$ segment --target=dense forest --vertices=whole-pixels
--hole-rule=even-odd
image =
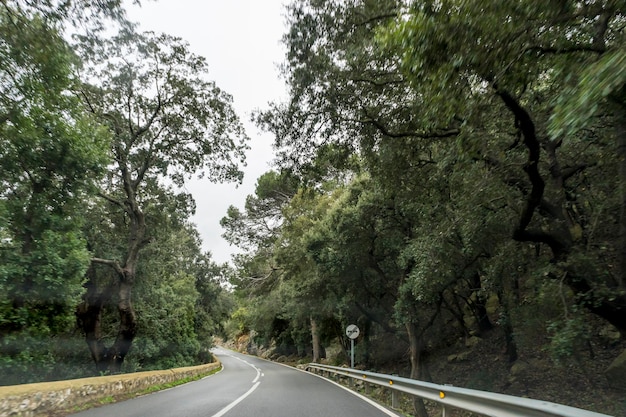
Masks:
[[[205,361],[214,335],[275,355],[346,364],[349,342],[344,333],[346,324],[358,324],[357,359],[359,366],[392,371],[423,380],[448,383],[434,359],[438,352],[448,352],[448,362],[473,362],[474,346],[489,345],[506,373],[534,363],[543,375],[558,369],[583,369],[593,388],[620,390],[626,386],[626,304],[626,2],[617,0],[508,1],[456,0],[295,0],[286,5],[285,59],[280,68],[289,97],[254,113],[255,123],[275,136],[275,168],[261,176],[243,208],[231,207],[221,221],[226,239],[241,250],[230,265],[217,265],[201,249],[199,235],[189,220],[195,202],[181,187],[187,178],[200,172],[210,181],[239,181],[248,139],[226,93],[207,80],[205,58],[193,55],[184,41],[164,34],[137,33],[118,2],[4,1],[1,10],[0,187],[0,370],[3,384],[192,364]],[[602,357],[608,366],[598,371],[588,365]],[[428,414],[420,401],[414,401],[416,415]],[[496,378],[480,363],[485,380]],[[477,386],[505,392],[504,386]],[[120,29],[113,37],[104,27]]]
[[[298,355],[348,364],[345,325],[356,323],[362,331],[357,344],[357,361],[362,367],[389,370],[414,378],[442,383],[468,384],[457,374],[469,372],[484,379],[473,386],[560,401],[570,393],[577,406],[591,407],[585,392],[601,392],[607,384],[624,387],[623,349],[626,330],[626,94],[625,3],[620,1],[503,1],[459,0],[419,1],[375,0],[330,1],[302,0],[287,6],[286,60],[280,69],[289,89],[288,99],[256,112],[255,121],[276,137],[276,169],[261,176],[243,211],[233,206],[222,221],[226,237],[245,251],[236,258],[237,280],[232,282],[240,304],[232,319],[243,333],[252,332],[251,349],[270,349],[270,355]],[[546,382],[558,373],[570,375],[554,392],[515,380],[522,367],[533,368]],[[489,348],[494,354],[478,362],[477,352]],[[474,369],[456,368],[457,362],[476,362]],[[590,367],[608,354],[605,369]],[[415,401],[415,413],[426,416],[424,405]],[[500,385],[499,367],[511,372]],[[447,351],[444,368],[434,358]]]

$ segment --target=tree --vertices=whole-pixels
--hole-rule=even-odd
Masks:
[[[7,4],[0,9],[0,29],[3,41],[0,51],[0,83],[2,91],[0,102],[0,309],[0,352],[5,384],[33,381],[44,376],[55,360],[52,354],[50,338],[66,331],[71,327],[73,309],[82,291],[81,283],[90,260],[81,232],[82,220],[81,213],[106,163],[109,136],[106,131],[84,112],[80,102],[71,93],[77,82],[73,72],[78,62],[56,26],[41,15],[32,16]]]
[[[98,370],[119,371],[137,333],[137,321],[131,298],[141,251],[155,236],[150,228],[150,218],[159,207],[151,192],[159,188],[159,182],[166,179],[179,186],[183,185],[185,177],[199,171],[214,181],[240,180],[242,175],[237,163],[243,163],[246,135],[231,105],[232,98],[206,79],[206,60],[190,53],[187,45],[178,38],[150,33],[140,34],[125,30],[113,39],[81,44],[83,59],[89,64],[82,77],[91,82],[82,88],[81,95],[89,112],[108,126],[113,136],[111,165],[108,181],[102,184],[100,196],[110,207],[112,213],[124,222],[120,226],[125,237],[118,233],[117,251],[106,257],[97,255],[92,260],[94,268],[106,267],[113,271],[115,278],[101,289],[92,279],[87,286],[88,291],[77,313]],[[99,329],[104,300],[110,299],[115,291],[119,323],[116,339],[111,346],[105,346]]]
[[[557,267],[549,276],[564,281],[576,295],[579,303],[615,326],[623,335],[626,331],[625,315],[626,301],[621,272],[614,265],[623,237],[608,232],[613,215],[600,215],[589,202],[599,203],[596,196],[608,184],[599,180],[604,172],[617,172],[619,152],[604,153],[612,135],[605,121],[598,119],[591,129],[577,133],[561,128],[573,119],[556,113],[553,134],[570,134],[566,137],[551,137],[547,132],[555,97],[566,91],[569,71],[584,73],[580,69],[592,62],[609,70],[619,57],[622,42],[620,2],[592,3],[579,2],[541,3],[532,1],[489,5],[472,1],[448,1],[438,5],[426,3],[408,7],[408,18],[398,19],[381,38],[396,51],[404,73],[418,93],[432,104],[430,111],[422,115],[427,121],[460,114],[467,121],[485,122],[476,112],[488,105],[499,105],[509,113],[508,124],[516,129],[518,138],[513,145],[500,144],[500,149],[523,149],[527,152],[523,168],[525,182],[517,186],[519,214],[512,235],[515,241],[542,245],[548,248]],[[608,252],[595,244],[595,224],[589,223],[591,217],[604,224],[608,233],[603,235],[611,248]],[[620,78],[601,73],[599,85],[605,85],[605,96],[614,91],[619,92]],[[620,106],[614,108],[604,107],[603,116],[606,120],[620,120]],[[614,212],[623,203],[612,203],[609,212]],[[580,118],[587,120],[589,113],[584,111]],[[601,154],[601,166],[594,157]],[[592,181],[593,187],[585,187],[586,181]],[[621,190],[620,182],[611,186]]]
[[[125,18],[125,11],[120,0],[109,0],[98,2],[93,2],[89,0],[8,0],[2,3],[5,10],[17,10],[31,17],[36,15],[45,20],[46,24],[53,26],[60,25],[60,29],[64,29],[68,26],[94,33],[104,30],[107,23],[117,23],[123,26],[129,24]],[[140,0],[132,0],[136,4],[140,4]]]
[[[363,237],[337,245],[333,259],[328,265],[337,268],[339,264],[347,276],[355,276],[354,271],[367,271],[345,286],[354,292],[356,288],[370,288],[373,294],[387,294],[393,301],[381,302],[373,308],[384,310],[378,322],[388,322],[398,301],[398,317],[411,317],[397,324],[406,328],[415,348],[411,355],[414,376],[421,374],[423,336],[432,323],[430,319],[421,320],[421,316],[437,317],[437,307],[433,313],[428,305],[442,303],[445,285],[430,297],[423,294],[424,303],[419,307],[416,279],[412,279],[424,266],[415,261],[421,254],[411,252],[418,247],[406,245],[432,226],[433,219],[420,213],[429,210],[416,199],[425,189],[418,182],[428,182],[429,168],[442,161],[455,158],[445,147],[447,140],[458,137],[463,118],[445,115],[440,119],[424,123],[422,116],[432,105],[414,92],[408,80],[401,71],[393,51],[381,49],[376,34],[402,10],[402,3],[395,1],[376,2],[358,1],[343,2],[325,1],[321,2],[299,1],[290,7],[290,30],[284,39],[288,49],[287,65],[282,69],[292,92],[286,105],[276,105],[258,116],[259,123],[276,135],[276,143],[284,157],[281,161],[282,166],[294,167],[315,180],[316,167],[329,165],[344,170],[352,152],[362,157],[362,165],[373,176],[372,189],[354,198],[360,211],[353,213],[346,207],[345,216],[352,216],[352,232],[346,235]],[[319,240],[320,249],[336,236],[330,231]],[[436,204],[448,205],[444,194],[435,196]],[[426,274],[429,280],[440,283],[442,278]],[[378,187],[389,188],[388,194],[381,193]],[[329,154],[341,157],[328,159]],[[331,220],[332,225],[343,223]]]
[[[337,189],[334,193],[333,203],[321,221],[306,236],[305,245],[310,257],[314,260],[324,285],[324,292],[317,290],[318,298],[323,299],[327,298],[339,300],[335,303],[343,308],[344,312],[336,307],[334,312],[338,317],[352,321],[359,321],[360,326],[367,328],[374,324],[380,327],[384,333],[395,335],[398,331],[392,320],[397,291],[396,285],[400,270],[395,258],[398,248],[405,240],[393,218],[393,210],[368,176],[365,175],[354,179],[351,183]],[[364,333],[364,358],[367,362],[369,355],[367,347],[371,333]]]
[[[511,3],[454,0],[440,2],[300,1],[289,6],[289,31],[284,39],[288,57],[282,70],[291,91],[287,101],[258,114],[257,121],[276,136],[281,166],[298,172],[305,181],[318,187],[332,169],[345,170],[345,161],[359,160],[375,185],[352,199],[348,209],[338,203],[334,218],[308,242],[320,278],[333,281],[338,270],[351,279],[369,268],[366,248],[377,254],[380,224],[391,225],[382,214],[393,213],[404,240],[384,257],[375,258],[394,283],[395,308],[419,350],[422,335],[439,337],[436,320],[454,318],[455,326],[467,335],[478,330],[485,334],[493,323],[486,308],[486,299],[499,300],[500,326],[506,337],[508,360],[516,360],[516,334],[522,334],[518,313],[523,300],[535,302],[533,292],[553,291],[561,282],[565,308],[544,320],[565,323],[563,331],[577,327],[566,324],[577,307],[572,300],[623,330],[624,293],[620,270],[622,239],[619,223],[624,206],[615,192],[624,186],[619,176],[621,150],[616,136],[622,131],[623,71],[618,70],[623,60],[622,2],[540,2],[531,0]],[[365,274],[345,284],[353,292],[377,281]],[[375,213],[369,216],[364,204],[373,194],[378,196]],[[429,334],[424,332],[434,316],[435,320]],[[400,272],[393,275],[392,263]]]
[[[418,120],[422,105],[398,68],[394,55],[382,50],[377,43],[375,36],[377,29],[393,19],[399,11],[400,1],[305,1],[301,0],[290,5],[288,9],[289,30],[283,39],[287,49],[286,63],[281,70],[290,90],[288,103],[273,103],[268,110],[259,112],[256,119],[258,124],[275,135],[278,157],[282,167],[302,172],[303,176],[318,180],[333,169],[352,171],[359,168],[351,156],[355,154],[365,157],[365,166],[371,167],[369,158],[378,158],[377,148],[381,141],[390,140],[418,145],[420,138],[431,135],[442,137],[455,135],[455,129],[441,129],[434,132],[421,129]]]
[[[196,288],[199,294],[199,297],[196,304],[196,332],[201,342],[205,349],[212,344],[213,337],[217,336],[227,339],[226,323],[231,317],[235,309],[235,303],[234,294],[224,287],[228,284],[228,278],[232,272],[232,267],[226,264],[220,265],[216,264],[210,260],[209,254],[205,254],[196,261]]]
[[[339,311],[335,302],[339,297],[329,290],[330,282],[321,274],[308,250],[307,240],[324,218],[335,197],[332,186],[327,190],[316,191],[302,187],[283,210],[284,223],[275,245],[274,259],[280,270],[280,282],[279,291],[282,296],[285,310],[283,316],[289,320],[295,340],[300,346],[312,346],[313,361],[320,361],[322,352],[319,323],[324,319],[338,315]],[[302,353],[304,349],[300,348],[298,352]]]
[[[135,346],[136,352],[132,357],[132,364],[139,369],[160,369],[184,366],[194,363],[201,363],[209,357],[208,350],[211,346],[211,337],[219,330],[217,324],[228,311],[221,303],[219,285],[215,280],[219,271],[210,263],[210,254],[202,254],[199,236],[193,227],[183,219],[159,222],[154,229],[161,238],[147,247],[138,266],[135,289],[136,301],[135,306],[138,318],[138,331]]]
[[[247,196],[245,206],[245,212],[241,212],[237,207],[230,206],[225,217],[220,220],[220,224],[225,230],[223,237],[231,244],[239,247],[248,252],[235,258],[239,277],[232,277],[231,284],[238,288],[263,286],[274,281],[274,275],[278,270],[275,265],[273,257],[276,240],[280,234],[283,221],[283,209],[297,192],[299,182],[297,178],[288,172],[281,172],[269,171],[261,176],[257,181],[254,195]]]
[[[227,215],[221,219],[220,224],[225,230],[223,236],[230,244],[238,246],[243,249],[259,249],[271,245],[282,223],[282,209],[297,192],[298,184],[298,179],[287,172],[278,173],[274,171],[269,171],[258,178],[255,189],[255,195],[250,195],[246,198],[244,214],[234,206],[229,207]]]

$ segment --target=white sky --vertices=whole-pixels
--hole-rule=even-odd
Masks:
[[[285,95],[284,83],[280,80],[277,65],[283,61],[284,53],[280,40],[285,30],[283,0],[168,0],[144,1],[141,9],[126,2],[129,20],[141,23],[139,29],[165,33],[180,37],[188,42],[193,53],[206,57],[209,67],[209,76],[220,88],[233,96],[235,109],[246,129],[252,149],[248,153],[243,184],[238,187],[234,184],[213,184],[206,180],[194,180],[187,187],[196,200],[197,210],[192,220],[197,226],[203,241],[203,250],[211,252],[215,261],[221,263],[228,261],[237,248],[231,246],[221,237],[223,230],[219,224],[220,219],[225,216],[228,206],[233,205],[243,209],[246,195],[253,194],[257,178],[270,169],[269,163],[272,159],[272,136],[259,130],[249,121],[252,110],[266,107],[269,102],[278,100]]]

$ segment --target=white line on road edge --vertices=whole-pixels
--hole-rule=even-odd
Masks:
[[[248,391],[234,401],[212,416],[213,417],[221,417],[223,416],[229,411],[253,392],[260,384],[260,382],[256,382]]]
[[[331,380],[323,377],[314,373],[308,372],[304,370],[277,362],[270,361],[266,359],[258,357],[254,357],[257,359],[278,365],[316,377],[335,385],[363,400],[390,417],[399,417],[400,415],[379,404],[371,399],[361,394]],[[253,392],[260,383],[260,381],[246,393],[212,417],[221,417],[246,397]],[[226,352],[225,354],[246,363],[256,369],[260,369],[246,361]],[[264,377],[264,372],[260,374]]]
[[[296,368],[292,368],[310,375],[320,378],[325,381],[335,385],[341,388],[354,395],[378,409],[387,415],[391,417],[398,417],[400,415],[390,410],[371,399],[332,380],[323,377],[314,373],[308,372],[301,369]]]

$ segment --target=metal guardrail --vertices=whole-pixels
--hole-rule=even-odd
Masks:
[[[402,377],[319,364],[311,363],[306,366],[306,371],[318,371],[324,374],[340,375],[391,389],[395,393],[401,392],[439,403],[443,409],[443,417],[452,409],[459,409],[491,417],[613,417],[608,415],[545,401],[517,397],[508,395],[444,385],[440,385]]]

